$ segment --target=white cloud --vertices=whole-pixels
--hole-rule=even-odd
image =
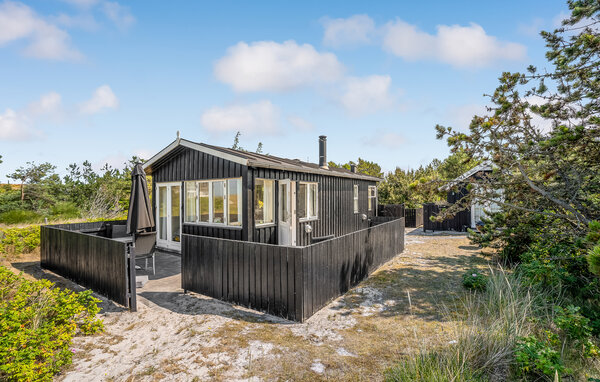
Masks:
[[[6,1],[0,5],[0,45],[2,45],[16,40],[27,39],[29,43],[24,51],[25,54],[35,58],[57,60],[76,60],[81,58],[81,54],[76,50],[70,46],[70,37],[67,32],[48,22],[37,16],[31,8],[19,2]]]
[[[91,13],[83,13],[76,15],[70,15],[63,13],[58,14],[58,15],[51,18],[54,23],[68,28],[79,28],[88,31],[94,31],[99,28],[99,24]]]
[[[270,101],[264,100],[259,102],[245,105],[237,105],[222,107],[214,107],[207,110],[201,115],[201,122],[205,129],[213,133],[230,132],[235,132],[239,131],[247,135],[270,134],[275,134],[279,132],[280,128],[280,113],[277,107],[273,105]]]
[[[0,141],[21,141],[30,139],[41,134],[39,132],[31,128],[31,122],[26,116],[11,109],[6,109],[4,114],[0,114]]]
[[[345,19],[341,18],[334,19],[324,18],[321,21],[325,29],[324,34],[323,43],[328,46],[336,47],[349,46],[361,44],[366,44],[370,42],[372,35],[375,31],[375,22],[367,15],[355,15]]]
[[[135,18],[130,12],[129,8],[121,5],[116,2],[107,2],[102,3],[102,9],[107,18],[111,20],[118,28],[125,29],[129,27],[135,23]]]
[[[394,104],[394,98],[390,92],[391,86],[391,77],[387,75],[373,75],[361,78],[355,77],[351,77],[346,80],[343,92],[339,100],[342,106],[351,114],[356,115],[373,112],[388,108]]]
[[[345,69],[334,54],[317,52],[313,46],[308,44],[299,45],[293,41],[288,41],[281,43],[270,41],[261,41],[249,44],[241,42],[229,48],[226,56],[220,59],[215,65],[215,75],[221,81],[230,85],[238,92],[263,91],[286,91],[296,89],[304,86],[337,81]]]
[[[501,41],[495,37],[488,35],[480,25],[472,23],[468,26],[452,25],[437,25],[437,34],[433,35],[420,30],[415,26],[398,19],[394,22],[388,23],[383,29],[383,49],[395,55],[410,60],[438,60],[459,67],[480,67],[487,66],[501,60],[523,60],[526,56],[526,46],[516,43]]]
[[[311,123],[303,118],[295,115],[291,115],[287,117],[288,122],[295,128],[298,130],[303,131],[309,131],[314,130],[315,126]]]
[[[397,133],[387,131],[383,130],[377,129],[372,136],[363,138],[363,143],[370,146],[374,146],[381,147],[389,149],[397,149],[406,142],[403,136]]]
[[[85,102],[81,104],[80,108],[80,112],[84,114],[94,114],[99,112],[105,109],[114,109],[118,108],[119,104],[118,98],[116,97],[111,88],[107,85],[102,85],[93,92],[92,98]]]
[[[61,95],[55,92],[51,92],[42,96],[39,100],[34,102],[30,104],[27,110],[29,114],[34,115],[44,115],[56,113],[60,111],[62,100]]]

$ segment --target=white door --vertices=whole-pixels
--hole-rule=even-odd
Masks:
[[[157,188],[158,194],[156,215],[157,229],[157,246],[168,249],[179,251],[181,250],[181,183],[158,183]]]
[[[291,246],[296,245],[295,224],[295,192],[294,187],[295,183],[288,180],[279,180],[278,221],[278,244]]]

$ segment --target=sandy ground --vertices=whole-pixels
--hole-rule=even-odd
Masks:
[[[296,323],[193,293],[184,294],[179,287],[179,275],[175,270],[151,281],[138,291],[138,313],[130,313],[104,299],[102,306],[105,332],[91,337],[77,337],[73,345],[74,357],[72,366],[56,379],[64,381],[120,381],[289,380],[381,380],[385,369],[401,358],[427,346],[444,345],[452,341],[453,322],[444,319],[442,309],[450,309],[461,291],[461,275],[468,267],[484,267],[487,261],[463,234],[424,233],[419,229],[406,233],[406,250],[381,267],[366,280],[343,296],[335,300],[304,323]],[[12,262],[14,267],[37,277],[46,277],[35,262]],[[158,269],[162,261],[172,260],[165,254],[156,264]],[[54,280],[70,287],[69,282],[54,276]]]

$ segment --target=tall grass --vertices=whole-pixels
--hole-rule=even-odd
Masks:
[[[386,380],[391,381],[503,381],[511,378],[511,366],[514,362],[514,351],[517,340],[534,333],[536,322],[546,322],[551,319],[554,304],[558,304],[556,293],[540,290],[526,285],[520,276],[501,269],[496,271],[492,270],[485,292],[466,294],[459,304],[452,308],[445,308],[445,314],[449,320],[457,321],[455,332],[456,343],[441,349],[425,351],[417,357],[403,361],[386,372]]]

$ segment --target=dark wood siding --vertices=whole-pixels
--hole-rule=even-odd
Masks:
[[[311,244],[311,238],[331,235],[339,236],[369,227],[369,219],[376,215],[376,206],[372,206],[372,211],[368,211],[368,186],[375,186],[376,182],[315,174],[257,168],[248,168],[248,177],[253,183],[256,178],[281,180],[288,179],[296,182],[296,193],[298,194],[299,182],[318,182],[318,219],[301,223],[297,217],[297,246],[303,246]],[[253,241],[270,244],[277,244],[277,225],[261,228],[255,228]],[[356,183],[359,187],[359,213],[354,214],[353,199],[353,187]],[[305,233],[305,225],[309,223],[312,227],[312,233]],[[368,215],[366,220],[361,219],[362,214]],[[295,204],[298,209],[298,197]]]
[[[182,182],[194,180],[231,178],[242,177],[243,189],[243,225],[242,230],[183,223],[183,234],[206,236],[236,240],[244,240],[268,244],[278,244],[277,224],[255,228],[254,217],[254,202],[253,193],[255,180],[259,178],[276,180],[289,179],[296,182],[296,193],[298,193],[299,182],[318,182],[318,219],[305,222],[296,221],[297,246],[310,245],[312,237],[319,237],[332,235],[338,236],[369,227],[369,219],[376,215],[376,205],[368,212],[368,186],[375,186],[377,182],[309,173],[249,167],[191,149],[185,147],[153,170],[153,195],[157,195],[156,184],[166,182]],[[356,183],[359,187],[359,214],[353,212],[353,187]],[[278,185],[276,181],[275,188],[275,222],[277,222]],[[309,223],[312,227],[312,233],[305,233],[305,225]],[[181,215],[185,217],[184,204],[182,203]],[[368,215],[366,221],[361,218],[362,214]],[[182,199],[186,195],[182,188]],[[156,197],[153,202],[156,209]],[[298,206],[298,200],[296,200],[296,210]]]
[[[184,148],[179,153],[163,163],[161,166],[153,170],[152,176],[153,180],[153,195],[157,195],[157,183],[172,182],[182,182],[182,209],[181,214],[185,217],[185,194],[183,182],[187,181],[217,179],[232,178],[246,178],[247,170],[246,166],[188,148]],[[242,229],[236,228],[218,227],[187,223],[183,222],[182,233],[186,234],[215,237],[236,240],[247,240],[247,225],[243,224]],[[153,204],[154,210],[156,210],[156,203],[157,197],[153,197]],[[244,193],[242,202],[244,203],[247,197]],[[246,221],[247,217],[243,216],[244,222]]]

